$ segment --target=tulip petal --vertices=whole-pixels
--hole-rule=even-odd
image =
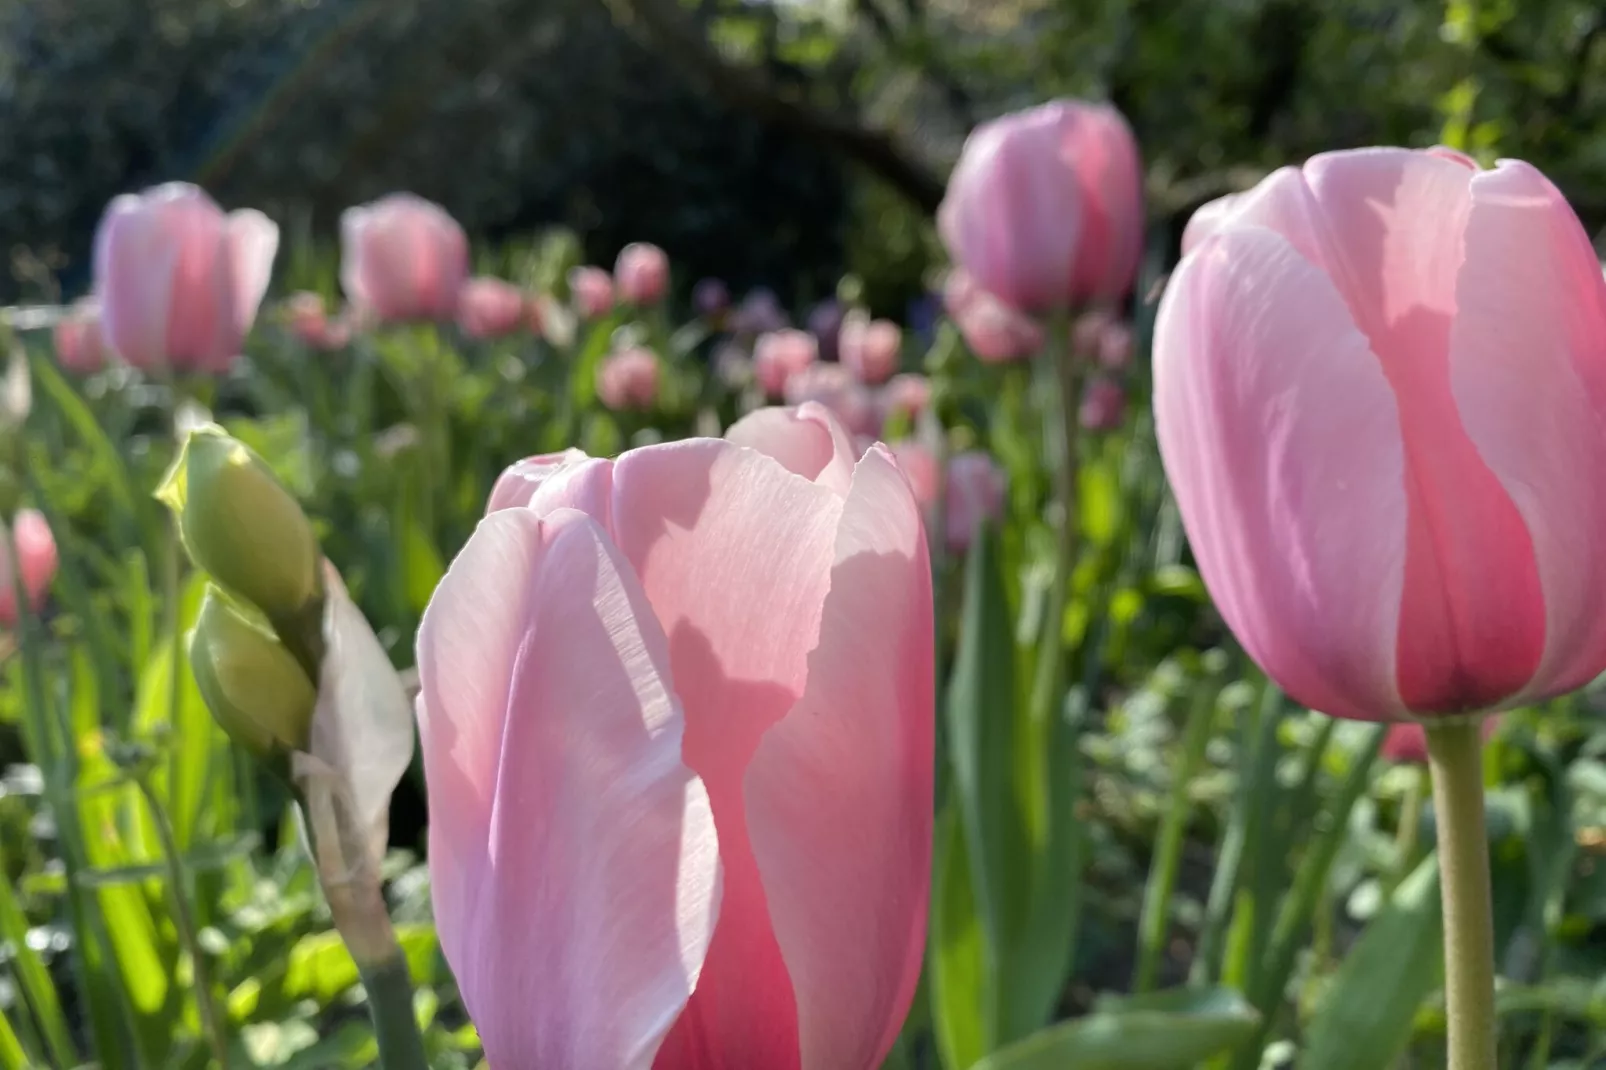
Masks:
[[[854,451],[851,441],[827,408],[817,402],[806,402],[796,408],[772,407],[756,410],[734,423],[724,436],[728,441],[757,450],[779,461],[787,470],[828,487],[845,497],[851,485],[854,463]]]
[[[431,803],[430,864],[440,941],[493,1066],[588,1070],[606,1067],[646,1070],[696,985],[719,911],[719,854],[707,792],[681,759],[683,721],[670,686],[668,644],[631,569],[597,524],[575,510],[544,518],[513,508],[486,517],[439,587],[419,635],[420,717]]]
[[[767,456],[721,440],[695,439],[629,451],[615,463],[613,517],[618,544],[635,568],[669,640],[675,687],[686,714],[685,760],[707,785],[719,834],[724,881],[721,917],[697,992],[665,1045],[657,1067],[703,1070],[787,1070],[798,1065],[796,1008],[791,983],[775,939],[747,832],[743,785],[748,763],[764,732],[789,712],[803,692],[830,578],[842,498],[828,488],[801,478]]]
[[[579,449],[571,448],[559,453],[536,455],[516,462],[503,471],[494,485],[487,504],[487,513],[527,505],[539,486],[566,466],[587,459],[587,455]]]
[[[273,265],[279,242],[279,227],[260,211],[245,209],[230,213],[227,222],[228,241],[233,270],[235,326],[242,338],[249,333],[258,308],[271,279]]]
[[[174,273],[180,250],[155,215],[144,210],[140,197],[122,194],[108,205],[95,236],[95,275],[102,300],[102,328],[104,339],[123,361],[148,371],[167,362],[167,328]]]
[[[779,946],[796,990],[802,1070],[872,1070],[881,1064],[895,1040],[914,994],[922,960],[930,875],[934,718],[933,622],[930,567],[920,512],[902,474],[885,448],[873,447],[859,464],[843,512],[818,644],[809,656],[808,683],[802,700],[762,739],[745,776],[749,830]]]
[[[1606,530],[1606,491],[1599,480],[1606,461],[1606,284],[1585,233],[1560,193],[1535,168],[1507,160],[1495,170],[1478,174],[1472,181],[1473,208],[1466,232],[1467,259],[1458,281],[1459,314],[1451,336],[1450,376],[1455,401],[1468,435],[1521,516],[1532,547],[1512,546],[1509,557],[1532,553],[1543,598],[1516,605],[1506,577],[1518,568],[1490,563],[1474,578],[1489,592],[1491,615],[1508,644],[1524,630],[1544,636],[1543,653],[1523,701],[1581,687],[1606,664],[1606,562],[1597,550],[1601,531]]]
[[[1265,228],[1233,225],[1208,240],[1182,261],[1166,291],[1156,324],[1154,405],[1160,450],[1202,574],[1226,621],[1262,667],[1300,701],[1331,714],[1379,720],[1401,711],[1394,675],[1406,531],[1404,451],[1394,397],[1382,370],[1326,274],[1301,257],[1285,238]]]
[[[342,290],[350,304],[361,309],[372,309],[374,296],[368,290],[366,284],[366,231],[374,222],[373,209],[369,206],[360,206],[343,210],[340,219],[341,249],[340,280]]]

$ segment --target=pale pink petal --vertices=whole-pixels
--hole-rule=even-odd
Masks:
[[[16,515],[13,532],[23,585],[32,606],[37,607],[42,603],[58,567],[58,550],[52,533],[44,516],[35,509],[22,509]]]
[[[632,571],[596,524],[572,510],[542,520],[526,510],[506,510],[487,517],[440,586],[420,636],[421,717],[431,804],[430,864],[439,937],[492,1066],[646,1070],[697,984],[719,909],[719,853],[707,791],[681,760],[682,719],[670,686],[668,647]],[[460,829],[436,816],[437,799],[457,811],[465,736],[495,748],[489,778],[466,793],[476,813],[486,793],[492,805],[483,822]],[[464,654],[476,642],[498,652],[492,660]]]
[[[156,215],[144,210],[139,196],[123,195],[112,200],[98,227],[95,242],[95,285],[102,302],[102,333],[111,348],[123,361],[148,371],[167,364],[167,325],[175,270],[181,250]]]
[[[1136,142],[1127,122],[1118,110],[1107,104],[1084,105],[1073,131],[1074,172],[1083,192],[1083,227],[1076,258],[1072,290],[1081,296],[1106,299],[1120,297],[1132,288],[1142,250],[1143,236],[1143,175]]]
[[[1233,226],[1185,257],[1168,287],[1156,324],[1154,405],[1160,449],[1201,573],[1227,623],[1264,670],[1300,701],[1326,713],[1366,719],[1384,719],[1401,711],[1394,673],[1406,535],[1405,458],[1394,397],[1382,370],[1325,274],[1299,256],[1284,238],[1263,228]]]
[[[803,699],[761,741],[745,776],[749,831],[779,945],[797,995],[802,1070],[875,1070],[890,1051],[913,997],[924,953],[933,814],[934,666],[931,576],[921,516],[905,480],[885,449],[872,447],[856,470],[836,539],[834,567]]]
[[[365,205],[346,209],[340,216],[341,251],[340,272],[341,287],[349,304],[360,309],[371,309],[376,296],[368,288],[366,259],[368,242],[367,231],[375,223],[373,207]]]
[[[534,489],[525,508],[543,517],[560,509],[576,509],[589,515],[606,531],[612,532],[612,500],[614,460],[603,458],[583,457],[553,472]]]
[[[1181,241],[1181,251],[1185,255],[1219,230],[1234,214],[1246,196],[1243,192],[1224,195],[1201,206],[1190,217],[1185,227]]]
[[[487,513],[527,505],[535,491],[543,482],[565,466],[587,459],[587,455],[579,449],[571,448],[560,453],[533,456],[517,462],[505,469],[493,487],[487,506]]]
[[[249,333],[258,308],[271,280],[273,264],[279,241],[279,229],[275,223],[259,211],[247,209],[232,212],[227,218],[227,232],[233,267],[235,327],[242,337]]]
[[[788,470],[830,488],[843,496],[847,495],[858,453],[845,432],[825,407],[815,402],[806,402],[797,408],[773,407],[757,410],[733,424],[724,436],[728,441],[757,450],[777,460]]]
[[[743,788],[748,761],[764,732],[789,712],[803,692],[828,588],[843,498],[825,486],[800,478],[766,455],[720,440],[695,439],[629,451],[615,464],[613,517],[618,543],[634,566],[669,639],[673,677],[686,717],[685,759],[707,786],[719,835],[725,884],[721,916],[697,992],[668,1040],[656,1066],[673,1070],[785,1070],[798,1064],[797,1018],[792,986],[777,946],[748,836]]]
[[[239,353],[242,338],[233,311],[235,293],[234,264],[227,245],[227,220],[222,210],[201,188],[184,183],[168,183],[144,194],[145,210],[155,218],[179,251],[173,271],[167,318],[166,357],[175,369],[219,372]]]
[[[1496,636],[1504,636],[1510,647],[1528,648],[1536,636],[1544,642],[1542,659],[1520,700],[1527,701],[1577,688],[1606,668],[1606,560],[1598,550],[1606,520],[1606,298],[1606,284],[1585,233],[1560,193],[1535,168],[1508,160],[1472,180],[1473,207],[1466,233],[1466,260],[1456,288],[1460,311],[1451,335],[1450,381],[1465,430],[1519,513],[1524,527],[1503,562],[1490,555],[1479,573],[1464,578],[1485,601],[1489,642],[1482,653],[1497,659]],[[1539,604],[1517,602],[1508,575],[1536,567],[1543,594]]]

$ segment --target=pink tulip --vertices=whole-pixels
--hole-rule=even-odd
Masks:
[[[1078,414],[1079,423],[1084,429],[1092,431],[1109,431],[1121,426],[1126,408],[1126,394],[1120,384],[1110,379],[1099,378],[1090,382],[1084,390]]]
[[[169,183],[135,195],[120,195],[109,204],[96,232],[94,246],[95,291],[101,302],[102,335],[124,361],[148,371],[164,367],[187,371],[224,372],[240,352],[270,278],[279,235],[277,226],[260,212],[248,209],[226,214],[200,188],[185,183]]]
[[[468,280],[460,289],[456,314],[459,326],[465,335],[478,339],[492,339],[510,335],[524,328],[528,322],[525,294],[517,286],[503,279],[492,277],[476,277]]]
[[[966,451],[954,455],[948,462],[946,492],[946,542],[952,552],[962,552],[969,547],[979,526],[1002,515],[1007,489],[1006,475],[989,454],[981,451]]]
[[[916,500],[923,510],[936,504],[942,493],[943,473],[935,454],[928,446],[913,440],[905,440],[891,444],[890,449],[908,478]]]
[[[9,539],[0,541],[0,624],[15,626],[19,616],[16,598],[14,560],[20,563],[20,578],[30,611],[36,611],[44,602],[58,565],[58,552],[52,533],[43,515],[31,508],[17,512]],[[14,543],[15,558],[11,555]]]
[[[1413,722],[1400,722],[1390,726],[1385,735],[1381,750],[1382,757],[1389,761],[1400,764],[1426,764],[1429,759],[1425,729],[1421,724]],[[1485,743],[1494,736],[1498,728],[1499,716],[1490,716],[1482,719],[1480,726],[1482,738]]]
[[[658,359],[652,351],[641,347],[631,347],[612,354],[603,361],[598,369],[596,387],[598,397],[606,407],[617,411],[634,410],[650,410],[656,403],[660,386],[660,368]]]
[[[777,399],[782,397],[789,379],[818,360],[818,343],[813,335],[805,331],[786,328],[761,335],[755,344],[753,360],[755,379],[767,398]]]
[[[341,281],[348,300],[362,315],[381,322],[448,321],[456,314],[459,292],[469,274],[469,248],[464,230],[441,206],[409,193],[396,193],[344,212],[341,218],[342,259]]]
[[[76,301],[66,315],[56,323],[53,333],[53,342],[58,364],[66,371],[81,374],[88,374],[101,370],[107,363],[106,345],[103,339],[99,301],[91,298]]]
[[[1130,363],[1133,345],[1132,331],[1128,324],[1117,322],[1110,322],[1101,336],[1097,351],[1097,360],[1102,367],[1114,371],[1125,369]]]
[[[1229,194],[1207,203],[1194,212],[1185,227],[1181,243],[1182,251],[1184,255],[1200,244],[1217,230],[1225,220],[1231,217],[1246,198],[1246,193]]]
[[[931,403],[931,385],[926,376],[916,373],[904,373],[895,376],[882,388],[879,398],[883,420],[889,419],[896,414],[905,419],[912,419],[926,410]]]
[[[587,319],[601,318],[613,310],[615,298],[612,275],[601,268],[593,266],[582,266],[574,269],[569,273],[568,282],[574,306],[581,317]]]
[[[799,405],[811,401],[819,403],[829,410],[851,435],[875,435],[880,429],[880,419],[874,399],[867,388],[839,363],[812,363],[790,376],[785,385],[783,395],[787,405]]]
[[[864,312],[856,311],[845,316],[838,338],[838,351],[841,364],[846,367],[863,383],[874,385],[887,381],[897,369],[901,357],[902,331],[896,324],[882,319],[870,319]]]
[[[1606,524],[1606,281],[1578,220],[1550,181],[1524,162],[1506,160],[1490,172],[1443,150],[1372,149],[1324,154],[1268,177],[1182,259],[1158,312],[1155,353],[1155,410],[1159,445],[1203,577],[1227,623],[1266,672],[1302,703],[1334,715],[1375,720],[1499,709],[1572,690],[1606,670],[1606,560],[1592,536]]]
[[[616,261],[614,280],[620,300],[626,304],[645,306],[657,304],[666,296],[669,285],[669,262],[665,251],[654,244],[637,242],[626,246],[620,253]]]
[[[317,293],[303,291],[292,295],[287,302],[287,321],[290,332],[304,344],[314,349],[333,350],[345,347],[350,341],[350,328],[343,318],[330,318],[325,310],[323,298]]]
[[[950,273],[944,287],[944,303],[949,316],[954,320],[967,344],[979,359],[988,363],[999,363],[1025,359],[1041,351],[1044,345],[1043,330],[1032,318],[999,300],[996,296],[980,289],[964,271],[956,270]]]
[[[981,288],[1014,307],[1035,313],[1125,294],[1133,285],[1142,244],[1142,176],[1137,146],[1123,117],[1110,105],[1061,100],[1007,115],[976,127],[967,139],[938,215],[939,231],[953,261],[976,279]]]
[[[934,703],[931,574],[918,510],[894,459],[882,448],[853,463],[841,431],[817,405],[758,411],[731,428],[730,441],[696,438],[628,451],[615,461],[579,457],[545,474],[524,506],[489,513],[456,560],[428,606],[418,638],[419,724],[431,819],[428,850],[437,933],[491,1065],[500,1068],[667,1070],[875,1070],[893,1045],[919,979],[930,880]]]

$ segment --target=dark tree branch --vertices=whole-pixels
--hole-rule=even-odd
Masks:
[[[778,86],[761,70],[731,62],[719,54],[675,0],[601,0],[620,22],[638,29],[707,90],[726,103],[810,139],[869,170],[926,213],[934,213],[943,198],[944,181],[933,169],[899,144],[889,131],[869,127],[855,117],[830,113],[811,104],[799,92]]]

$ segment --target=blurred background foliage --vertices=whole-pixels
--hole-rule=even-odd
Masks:
[[[85,285],[91,232],[107,199],[119,192],[178,177],[201,182],[227,205],[259,205],[284,222],[332,241],[342,208],[402,187],[443,202],[478,237],[493,240],[555,223],[577,230],[590,257],[607,262],[626,240],[653,240],[670,250],[682,282],[717,273],[739,287],[768,284],[792,302],[823,297],[845,265],[878,309],[896,313],[927,284],[934,257],[928,222],[966,129],[992,114],[1058,94],[1111,98],[1129,117],[1148,156],[1152,212],[1176,234],[1190,209],[1281,164],[1325,149],[1371,143],[1453,143],[1477,154],[1527,157],[1556,178],[1593,231],[1606,224],[1606,58],[1599,5],[1573,0],[797,0],[778,4],[724,0],[0,0],[0,241],[12,256],[5,297],[45,297],[53,270],[74,290]]]

